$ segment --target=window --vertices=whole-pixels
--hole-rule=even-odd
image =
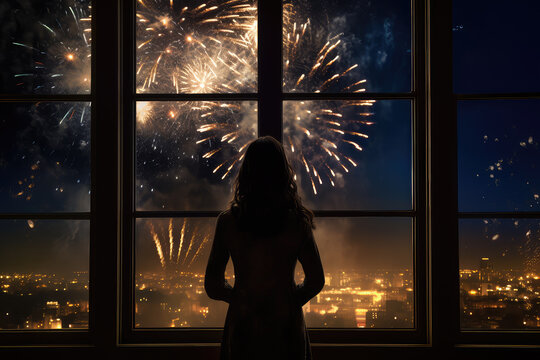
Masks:
[[[0,345],[89,344],[113,349],[118,344],[203,343],[210,353],[220,339],[225,305],[204,298],[201,277],[217,214],[224,208],[245,144],[261,134],[280,138],[293,162],[304,203],[316,211],[317,236],[327,274],[327,288],[304,308],[315,352],[355,355],[353,346],[334,346],[330,344],[431,344],[437,350],[460,344],[538,344],[538,335],[538,181],[538,74],[536,49],[529,44],[536,31],[537,4],[523,0],[510,7],[452,1],[288,1],[283,4],[243,0],[223,2],[128,0],[118,2],[58,1],[3,2],[0,11]]]
[[[357,342],[359,334],[368,342],[421,342],[426,333],[426,290],[425,285],[426,205],[424,146],[425,126],[423,73],[422,4],[401,1],[333,3],[292,1],[272,4],[242,0],[234,1],[141,1],[124,3],[124,90],[124,188],[122,336],[125,342],[219,342],[227,305],[207,298],[202,284],[217,214],[227,206],[235,176],[247,144],[258,136],[271,135],[282,141],[294,168],[303,202],[316,213],[316,236],[326,273],[326,288],[303,308],[313,342]],[[234,272],[230,262],[226,275],[232,283]],[[297,266],[297,281],[302,280],[302,269]]]
[[[89,292],[91,209],[91,191],[94,181],[91,169],[91,158],[94,96],[92,78],[92,2],[83,0],[71,1],[67,0],[24,3],[4,3],[0,12],[0,53],[1,80],[0,91],[0,278],[0,328],[2,338],[17,344],[19,335],[36,342],[87,341],[89,324],[89,304],[91,300]]]
[[[214,354],[226,306],[203,298],[201,275],[217,214],[224,208],[245,143],[262,134],[281,139],[294,165],[303,199],[316,212],[317,236],[327,274],[327,288],[304,308],[315,355],[337,357],[357,356],[356,347],[331,344],[421,344],[410,351],[435,351],[474,344],[538,344],[538,336],[538,137],[538,53],[531,41],[537,33],[538,4],[523,0],[506,7],[493,2],[399,0],[351,1],[221,2],[130,0],[115,2],[78,0],[1,2],[0,10],[0,346],[78,344],[112,349],[118,344],[205,343],[205,354]],[[173,349],[200,355],[200,347]],[[396,268],[381,269],[382,260]]]
[[[526,1],[517,2],[510,8],[489,2],[467,3],[463,1],[454,1],[453,37],[454,41],[454,88],[457,112],[458,196],[459,238],[460,323],[463,339],[468,342],[481,338],[488,342],[498,342],[502,335],[510,339],[520,335],[520,342],[528,342],[522,333],[536,331],[540,328],[540,272],[539,213],[540,173],[538,167],[540,125],[537,118],[539,108],[537,80],[540,73],[533,64],[540,54],[528,45],[529,35],[538,34],[538,27],[528,20],[540,13],[538,4]],[[504,52],[499,54],[498,45],[503,42],[508,44]]]

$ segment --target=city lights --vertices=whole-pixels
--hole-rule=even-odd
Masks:
[[[89,300],[88,295],[88,272],[75,272],[68,276],[61,276],[57,274],[35,273],[0,274],[0,286],[3,290],[0,296],[0,330],[23,330],[78,329],[88,329]],[[18,303],[26,305],[22,307],[15,305]]]
[[[325,288],[303,307],[307,327],[361,328],[412,328],[414,323],[414,300],[412,272],[408,269],[397,271],[382,271],[370,273],[364,273],[356,271],[330,271],[325,274],[326,282]],[[139,273],[136,282],[136,308],[135,317],[136,327],[223,327],[228,304],[208,299],[204,290],[204,274],[193,271],[176,271],[175,273],[157,272]],[[235,282],[231,271],[227,271],[225,277],[230,284]],[[303,279],[303,272],[297,271],[295,281],[299,284]]]
[[[538,318],[538,311],[540,304],[540,280],[537,273],[523,273],[523,271],[514,269],[498,270],[493,266],[492,260],[488,257],[481,257],[479,263],[479,269],[460,269],[461,307],[461,327],[465,329],[540,329],[540,322]]]

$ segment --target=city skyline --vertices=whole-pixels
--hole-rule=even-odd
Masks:
[[[340,270],[325,271],[326,284],[324,289],[304,307],[307,325],[311,327],[334,327],[379,328],[412,327],[414,319],[414,290],[412,269],[368,271]],[[74,272],[69,278],[52,274],[0,272],[0,306],[8,312],[0,314],[0,328],[25,329],[74,329],[87,327],[88,305],[88,272]],[[462,328],[516,329],[540,327],[540,320],[535,309],[540,306],[540,273],[526,273],[513,269],[498,269],[488,257],[480,257],[473,268],[461,268],[459,272],[462,302]],[[176,271],[140,272],[136,273],[135,306],[135,327],[221,327],[228,304],[208,299],[204,291],[204,273],[196,271]],[[295,272],[295,282],[303,281],[303,272],[298,266]],[[234,273],[229,266],[225,278],[234,285]],[[22,299],[23,308],[15,306],[11,299]]]
[[[414,132],[418,126],[413,100],[284,102],[283,141],[298,176],[299,191],[306,205],[313,210],[376,210],[411,211],[411,217],[384,217],[316,218],[315,236],[325,269],[331,272],[414,271],[416,247],[415,218],[429,215],[416,212],[417,173],[417,149],[424,145]],[[245,144],[257,136],[257,102],[136,102],[134,149],[135,186],[132,190],[136,211],[199,210],[221,211],[226,207]],[[301,56],[284,60],[288,75],[285,92],[309,82],[308,91],[346,92],[355,89],[369,93],[405,93],[412,89],[412,51],[410,2],[388,0],[368,3],[356,3],[292,1],[297,8],[290,34],[298,34],[302,23]],[[44,213],[68,213],[87,214],[90,210],[91,106],[90,102],[3,102],[0,106],[0,211],[7,214]],[[458,212],[538,212],[540,208],[540,124],[537,120],[540,104],[537,99],[512,100],[463,100],[457,102],[457,169],[448,169],[448,175],[457,177]],[[90,90],[91,40],[90,0],[45,1],[36,6],[8,5],[0,13],[0,92],[17,94],[88,94]],[[249,20],[240,24],[227,20],[224,27],[236,36],[217,38],[209,17],[190,23],[195,31],[178,33],[178,2],[173,6],[166,1],[150,9],[138,8],[137,67],[142,72],[136,89],[139,94],[148,92],[145,83],[154,77],[152,92],[177,93],[170,85],[188,81],[196,91],[216,85],[198,76],[222,75],[224,86],[218,93],[229,92],[237,77],[232,69],[249,73],[248,81],[235,91],[251,93],[256,66],[256,26],[257,10],[245,1]],[[536,277],[540,272],[540,219],[499,219],[496,214],[489,218],[459,219],[459,269],[449,269],[462,279],[464,311],[476,306],[480,312],[462,316],[473,316],[476,326],[499,326],[482,318],[494,300],[504,303],[511,301],[534,308]],[[535,10],[522,14],[523,7],[502,8],[455,0],[453,25],[454,89],[456,93],[496,93],[534,91],[540,82],[536,64],[540,54],[521,33],[536,31]],[[0,274],[54,275],[66,280],[75,272],[89,271],[90,220],[27,219],[0,220]],[[135,219],[135,276],[168,270],[200,274],[206,263],[216,218],[188,220],[195,225],[181,247],[182,218],[145,219]],[[68,300],[51,299],[40,306],[42,328],[57,326]],[[182,60],[197,71],[175,69],[183,64],[162,60],[175,51],[187,54]],[[493,268],[493,280],[483,282],[479,262],[487,257]],[[226,68],[199,62],[225,53]],[[326,50],[331,55],[318,65],[310,61]],[[318,77],[309,75],[320,67],[335,69]],[[194,19],[208,13],[202,7],[190,13]],[[324,85],[336,76],[341,82],[324,89]],[[317,122],[322,117],[305,114],[324,113],[324,127]],[[334,310],[317,302],[312,309]],[[302,140],[296,142],[286,139],[290,133]],[[194,44],[206,44],[206,53]],[[296,49],[289,40],[286,50]],[[404,310],[394,303],[396,313]],[[515,314],[528,312],[512,308]],[[500,52],[501,42],[508,48]],[[507,323],[516,324],[516,316]],[[505,315],[497,314],[499,323]]]

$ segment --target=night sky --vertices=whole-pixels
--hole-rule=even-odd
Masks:
[[[522,0],[509,2],[501,0],[454,0],[453,23],[454,38],[454,89],[456,93],[491,93],[536,92],[540,91],[540,70],[537,65],[540,60],[540,49],[536,46],[540,25],[537,21],[540,15],[540,4],[534,0]]]
[[[539,114],[540,104],[539,100],[468,100],[458,102],[458,158],[459,210],[469,212],[485,212],[540,211],[540,119]],[[453,40],[454,62],[454,92],[459,93],[508,93],[540,91],[540,50],[534,43],[540,32],[540,26],[537,20],[540,15],[540,4],[536,1],[474,1],[454,0]],[[538,257],[540,250],[539,219],[471,219],[460,221],[460,265],[466,268],[477,268],[481,257],[491,257],[496,271],[508,268],[540,272]]]
[[[239,156],[241,146],[256,136],[256,104],[245,102],[229,107],[214,104],[207,110],[180,103],[150,104],[149,110],[138,104],[136,147],[136,206],[141,210],[222,210],[229,200],[231,183],[240,161],[222,181],[227,165],[213,171],[222,162]],[[299,142],[315,166],[319,166],[327,155],[317,147],[317,137],[332,136],[348,173],[335,162],[335,187],[331,186],[323,168],[315,196],[307,173],[303,172],[301,160],[287,150],[297,173],[303,199],[312,209],[412,210],[412,104],[405,100],[380,100],[364,111],[370,116],[358,115],[360,109],[343,102],[292,105],[293,109],[340,112],[343,129],[368,135],[363,137],[330,133],[328,127],[310,127],[313,133]],[[1,103],[0,108],[0,212],[88,211],[90,195],[90,106],[84,103]],[[538,211],[540,207],[540,171],[538,167],[540,131],[538,100],[477,100],[458,103],[459,211]],[[402,0],[349,2],[296,2],[300,21],[310,18],[309,36],[302,40],[305,50],[304,63],[296,62],[288,76],[296,80],[327,40],[342,39],[335,51],[341,56],[334,66],[337,73],[359,64],[325,91],[343,92],[347,86],[364,78],[366,92],[405,92],[411,89],[410,2]],[[85,31],[88,2],[66,2],[3,2],[0,6],[0,91],[16,93],[86,93],[89,88],[89,46]],[[454,1],[454,90],[460,93],[518,92],[540,91],[540,49],[533,44],[539,32],[540,4],[534,1],[502,2]],[[339,266],[364,270],[411,268],[413,252],[412,219],[317,219],[316,237],[327,269]],[[0,271],[55,271],[86,270],[88,262],[88,224],[83,221],[3,221],[0,228]],[[538,270],[539,220],[472,220],[460,222],[461,265],[477,268],[480,256],[492,256],[496,269],[518,263],[522,268]],[[142,270],[160,267],[148,220],[137,222],[137,252],[148,257],[138,260]],[[155,231],[165,247],[168,242],[168,220],[155,221]],[[214,219],[209,219],[197,229],[196,242],[212,232]],[[297,135],[293,110],[284,115],[285,130]],[[202,269],[209,248],[207,243],[201,250],[201,259],[193,262],[193,269]],[[305,82],[312,92],[331,71]],[[239,135],[230,144],[219,140],[235,128]],[[205,124],[214,124],[218,130],[201,131]],[[314,119],[305,117],[300,124],[315,125]],[[360,151],[342,140],[354,141],[364,150]],[[211,156],[203,156],[225,144],[222,150]],[[181,227],[182,219],[176,219],[175,235]]]

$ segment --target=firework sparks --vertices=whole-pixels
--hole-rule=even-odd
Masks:
[[[190,238],[188,247],[184,258],[182,262],[182,265],[184,265],[189,255],[193,245],[195,236],[196,236],[196,229],[192,234],[191,238]]]
[[[355,101],[289,101],[284,103],[284,128],[285,148],[294,168],[306,176],[314,195],[318,194],[317,187],[327,184],[334,188],[336,175],[342,172],[348,173],[349,169],[344,165],[343,160],[356,167],[358,162],[345,154],[357,153],[364,150],[358,141],[369,138],[363,131],[374,122],[364,119],[374,114],[361,109],[374,105],[375,100],[357,100]],[[318,93],[331,90],[341,92],[364,92],[366,79],[350,83],[350,74],[358,69],[358,64],[349,65],[344,71],[339,71],[337,66],[344,58],[340,53],[340,47],[343,43],[340,34],[333,35],[329,34],[324,38],[312,34],[310,18],[302,18],[299,11],[290,3],[285,3],[284,9],[283,45],[284,49],[284,75],[283,84],[284,90],[292,92],[313,92]]]
[[[185,217],[184,219],[180,234],[180,239],[178,249],[176,264],[178,264],[180,257],[184,239],[186,226],[187,219]]]
[[[185,218],[182,223],[177,222],[170,218],[167,224],[162,221],[155,222],[151,221],[148,222],[149,231],[162,269],[168,271],[175,271],[191,269],[200,257],[208,242],[211,236],[210,227],[206,226],[201,227],[197,220],[192,220]],[[186,237],[189,244],[186,250],[185,241]],[[168,243],[168,246],[164,248],[162,243]]]
[[[341,38],[343,34],[327,34],[324,38],[319,34],[313,34],[311,30],[311,20],[301,15],[307,12],[297,8],[291,3],[284,3],[283,8],[283,66],[284,72],[283,87],[285,91],[294,92],[313,92],[318,93],[327,91],[348,92],[362,92],[366,90],[364,86],[367,80],[363,79],[350,84],[351,72],[358,70],[359,64],[349,65],[344,71],[338,69],[343,66],[340,62],[345,58],[341,53],[341,49],[345,44]]]
[[[254,2],[245,0],[215,0],[192,7],[177,8],[176,4],[155,0],[155,1],[138,1],[137,14],[137,80],[138,92],[214,93],[249,92],[256,91],[257,46],[257,9]]]
[[[49,10],[51,14],[58,14],[52,26],[38,21],[39,28],[42,32],[45,40],[34,46],[31,46],[20,41],[13,41],[11,45],[31,51],[34,64],[23,73],[14,74],[14,78],[21,79],[17,86],[32,86],[31,91],[37,93],[90,93],[91,43],[91,7],[88,1],[79,0],[74,2],[72,6],[66,6],[62,10],[54,9]]]
[[[26,109],[24,117],[16,119],[19,123],[26,123],[28,131],[15,134],[14,143],[18,143],[17,158],[21,161],[21,166],[13,185],[11,196],[18,202],[34,202],[39,204],[42,198],[48,191],[67,194],[71,196],[58,198],[79,209],[82,204],[78,196],[89,190],[89,171],[85,174],[85,168],[80,169],[77,165],[83,165],[90,158],[89,147],[89,132],[90,112],[88,103],[65,103],[39,102],[20,109]],[[27,137],[29,133],[36,134],[42,133],[47,134],[46,142],[38,136]],[[75,179],[71,174],[78,174]],[[65,146],[66,142],[72,146]]]
[[[161,265],[165,270],[166,261],[164,256],[163,251],[159,237],[156,232],[153,223],[150,223],[150,232],[156,248],[156,250],[160,260]]]
[[[344,161],[356,168],[357,162],[353,158],[364,149],[358,142],[369,137],[362,131],[373,123],[357,119],[373,114],[355,111],[351,112],[347,107],[358,108],[371,105],[373,101],[367,100],[365,101],[354,101],[354,105],[347,101],[289,101],[284,103],[284,133],[286,141],[285,146],[288,156],[297,172],[302,172],[309,180],[314,195],[317,195],[317,187],[326,184],[334,188],[336,175],[343,171],[348,174],[349,170],[345,165]],[[361,129],[362,133],[356,129]]]
[[[203,240],[200,243],[194,255],[188,265],[188,268],[191,267],[191,266],[195,260],[196,259],[197,259],[201,250],[207,243],[209,239],[209,236],[205,236]]]
[[[245,81],[242,74],[257,74],[256,7],[247,1],[235,1],[203,3],[194,8],[184,8],[171,11],[174,6],[156,1],[139,3],[137,17],[138,28],[137,73],[139,92],[219,93],[256,91],[255,81]],[[137,123],[141,132],[148,131],[140,145],[148,148],[148,153],[164,155],[170,168],[178,168],[174,163],[183,161],[177,153],[204,161],[211,169],[209,173],[222,180],[232,179],[241,163],[247,145],[256,135],[256,110],[254,105],[248,105],[248,115],[245,104],[210,102],[152,103],[138,103]],[[362,143],[368,137],[365,133],[366,128],[375,122],[366,120],[374,113],[364,110],[374,104],[374,99],[343,102],[288,102],[284,104],[284,139],[288,140],[289,157],[295,168],[303,167],[315,195],[319,186],[336,186],[336,176],[349,172],[348,166],[357,167],[356,154],[363,149]],[[285,4],[284,13],[284,88],[294,85],[293,91],[308,91],[321,92],[339,84],[344,91],[363,91],[366,79],[349,81],[350,75],[359,69],[358,64],[351,64],[336,73],[345,58],[340,54],[342,43],[341,34],[328,36],[322,44],[311,38],[310,20],[297,21],[298,14],[291,4]],[[165,134],[174,134],[174,138],[192,142],[199,147],[188,153],[175,147],[171,150],[161,140]],[[306,61],[312,61],[307,70],[302,69]],[[292,123],[289,118],[297,119]]]
[[[48,19],[36,19],[36,25],[32,30],[35,41],[30,46],[20,39],[11,43],[16,51],[23,51],[22,56],[31,56],[32,61],[24,71],[13,75],[18,81],[16,85],[24,92],[52,94],[82,94],[90,92],[91,47],[91,9],[90,2],[85,0],[78,0],[67,2],[61,1],[55,7],[52,3],[46,10]],[[82,102],[55,105],[51,103],[38,102],[32,106],[31,112],[36,124],[41,123],[45,124],[57,118],[57,133],[52,134],[53,128],[44,128],[50,138],[55,138],[54,144],[60,144],[60,139],[66,140],[82,149],[88,146],[88,128],[90,109],[90,103]],[[29,201],[33,198],[32,192],[36,186],[42,186],[40,191],[44,191],[41,173],[52,170],[58,178],[62,176],[64,167],[71,168],[81,152],[71,149],[67,150],[59,148],[48,149],[49,155],[44,157],[38,152],[29,153],[21,158],[36,158],[30,166],[29,173],[19,180],[15,197]],[[55,192],[63,193],[65,188],[63,184],[59,184],[53,188]],[[77,179],[76,183],[81,185],[81,179]]]
[[[212,102],[175,102],[145,103],[136,105],[142,110],[137,114],[137,120],[139,137],[138,146],[138,153],[144,152],[152,155],[152,160],[161,166],[162,162],[157,159],[155,153],[166,154],[167,158],[166,164],[173,172],[186,167],[187,162],[191,163],[200,159],[208,168],[208,175],[216,174],[220,178],[232,177],[237,170],[246,148],[247,143],[256,137],[256,122],[257,114],[255,102],[236,102],[232,103]],[[172,147],[170,141],[160,140],[172,134],[177,138],[186,140],[180,147]],[[145,168],[145,161],[139,161],[140,167]],[[169,116],[171,112],[179,115],[174,117]]]
[[[168,226],[169,234],[169,260],[172,261],[173,253],[173,245],[174,241],[173,232],[172,221],[172,217],[169,222],[169,228]]]

